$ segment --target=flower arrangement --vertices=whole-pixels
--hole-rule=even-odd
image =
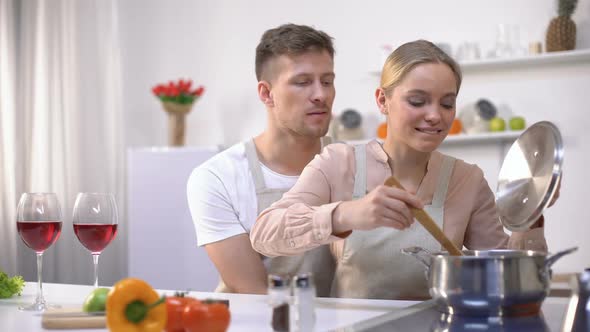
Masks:
[[[162,106],[169,116],[169,144],[173,146],[184,146],[186,121],[186,116],[190,111],[195,101],[201,97],[205,90],[203,86],[200,86],[191,91],[192,81],[188,80],[179,79],[177,83],[171,81],[167,84],[160,84],[152,88],[153,94],[162,102]]]
[[[192,91],[191,92],[192,80],[187,80],[179,79],[177,83],[171,81],[167,84],[160,84],[152,88],[153,94],[163,102],[172,102],[180,104],[191,104],[197,100],[204,92],[204,87],[200,86]]]

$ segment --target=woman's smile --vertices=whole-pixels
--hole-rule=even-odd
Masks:
[[[419,127],[414,129],[417,131],[425,134],[432,135],[440,135],[443,131],[442,129],[431,127]]]

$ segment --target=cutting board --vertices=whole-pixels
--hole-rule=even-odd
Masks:
[[[42,327],[46,329],[99,329],[106,328],[106,319],[104,315],[91,315],[84,312],[79,308],[61,308],[59,309],[50,309],[45,311],[42,316]]]

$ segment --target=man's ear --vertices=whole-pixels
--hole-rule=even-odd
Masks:
[[[382,114],[388,114],[387,103],[387,99],[384,90],[381,88],[377,88],[375,94],[376,103],[377,103],[379,109]]]
[[[274,102],[272,94],[272,88],[269,82],[262,80],[264,81],[259,81],[257,87],[259,99],[267,106],[271,107],[274,106]]]

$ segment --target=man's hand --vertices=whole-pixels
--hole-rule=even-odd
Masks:
[[[220,241],[206,245],[205,248],[210,258],[216,267],[223,281],[233,292],[253,294],[266,294],[267,290],[267,273],[259,253],[254,251],[251,245],[248,234],[241,234],[236,236]]]
[[[337,206],[333,214],[333,234],[338,234],[353,230],[370,230],[379,227],[392,227],[400,230],[409,227],[414,221],[414,216],[410,210],[410,206],[421,209],[424,206],[418,197],[403,190],[396,188],[380,185],[360,200],[343,202]]]

